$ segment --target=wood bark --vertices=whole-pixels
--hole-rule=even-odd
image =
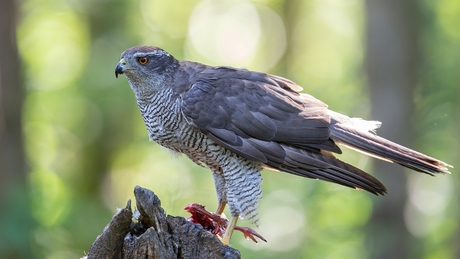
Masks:
[[[214,235],[205,230],[199,225],[189,222],[185,218],[166,215],[162,207],[159,199],[152,191],[136,186],[134,190],[137,210],[133,213],[131,209],[131,201],[128,201],[127,206],[116,213],[109,224],[105,227],[102,233],[91,246],[87,256],[83,259],[101,258],[146,259],[193,258],[202,259],[211,258],[216,259],[220,258],[233,259],[241,258],[238,250],[225,245]]]

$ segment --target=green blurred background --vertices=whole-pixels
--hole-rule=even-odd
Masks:
[[[132,199],[134,185],[140,185],[155,191],[168,214],[189,217],[182,207],[195,201],[214,211],[217,203],[211,173],[183,157],[175,158],[156,144],[150,142],[132,93],[124,77],[114,78],[114,68],[122,51],[134,45],[157,45],[176,57],[214,65],[228,65],[276,74],[293,80],[304,87],[304,91],[328,103],[331,109],[353,116],[383,121],[379,134],[454,165],[453,174],[435,177],[418,174],[394,165],[381,163],[352,151],[345,151],[340,158],[374,174],[388,187],[389,195],[381,197],[331,184],[264,170],[263,197],[260,203],[261,226],[256,229],[269,243],[254,244],[236,232],[231,245],[240,250],[244,258],[460,258],[460,230],[459,177],[455,170],[460,167],[460,0],[421,1],[379,0],[227,0],[223,1],[205,0],[171,1],[159,0],[21,0],[1,0],[0,8],[0,258],[81,258],[119,206],[124,207],[128,199]]]

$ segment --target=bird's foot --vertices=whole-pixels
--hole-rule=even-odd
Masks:
[[[254,230],[248,227],[243,227],[235,226],[235,230],[242,232],[245,238],[247,239],[251,239],[253,242],[258,243],[257,239],[254,237],[256,237],[265,242],[267,242],[268,241],[264,238]]]
[[[219,237],[223,237],[227,229],[229,221],[221,216],[211,212],[207,211],[204,206],[195,203],[193,204],[188,204],[184,209],[192,215],[186,220],[196,224],[200,224],[203,228],[209,231],[213,234]],[[248,227],[243,227],[235,226],[234,230],[237,230],[243,233],[244,237],[247,239],[251,239],[253,242],[258,243],[257,237],[264,242],[268,242],[263,237],[254,230]]]

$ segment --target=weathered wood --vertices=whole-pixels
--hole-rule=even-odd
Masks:
[[[211,258],[213,259],[218,258],[235,259],[240,258],[240,254],[238,250],[222,244],[220,240],[214,235],[205,230],[201,226],[190,222],[182,217],[166,216],[162,207],[159,199],[152,191],[136,186],[134,190],[137,210],[134,214],[134,223],[131,207],[131,203],[129,200],[126,208],[119,210],[114,216],[111,221],[104,229],[102,234],[98,236],[96,240],[91,246],[87,256],[82,259],[103,258],[117,258],[136,259],[141,258],[145,259],[194,258],[200,259]]]

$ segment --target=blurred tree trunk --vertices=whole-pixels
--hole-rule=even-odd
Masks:
[[[416,81],[417,33],[417,2],[413,0],[406,1],[392,0],[367,0],[366,4],[367,28],[366,32],[367,40],[366,63],[371,96],[372,110],[372,119],[383,121],[383,128],[377,132],[382,136],[396,142],[410,147],[412,131],[411,122],[411,116],[413,108],[413,92]],[[407,198],[405,168],[385,162],[375,161],[374,168],[377,176],[387,187],[389,194],[377,200],[368,230],[370,253],[369,258],[409,258],[412,235],[408,231],[404,222],[404,209]]]
[[[17,8],[15,0],[1,0],[0,5],[0,180],[0,233],[0,253],[2,258],[32,258],[29,240],[31,228],[30,212],[26,184],[26,171],[22,135],[21,117],[23,100],[23,88],[20,71],[20,65],[16,42],[16,32]]]
[[[25,177],[24,155],[22,141],[21,117],[23,93],[22,83],[20,77],[20,68],[18,54],[16,46],[16,37],[15,33],[16,27],[16,11],[14,1],[10,0],[5,0],[0,2],[0,149],[0,170],[2,178],[0,182],[0,190],[5,190],[10,183],[18,181],[23,181]]]
[[[273,74],[278,74],[284,77],[288,78],[292,78],[292,74],[289,68],[289,65],[292,60],[293,52],[293,48],[292,41],[293,43],[292,35],[292,31],[298,21],[298,16],[296,11],[298,10],[299,6],[299,0],[292,0],[290,1],[285,1],[282,6],[279,6],[277,10],[281,16],[283,20],[285,29],[286,36],[286,48],[282,56],[273,69],[274,70]]]

